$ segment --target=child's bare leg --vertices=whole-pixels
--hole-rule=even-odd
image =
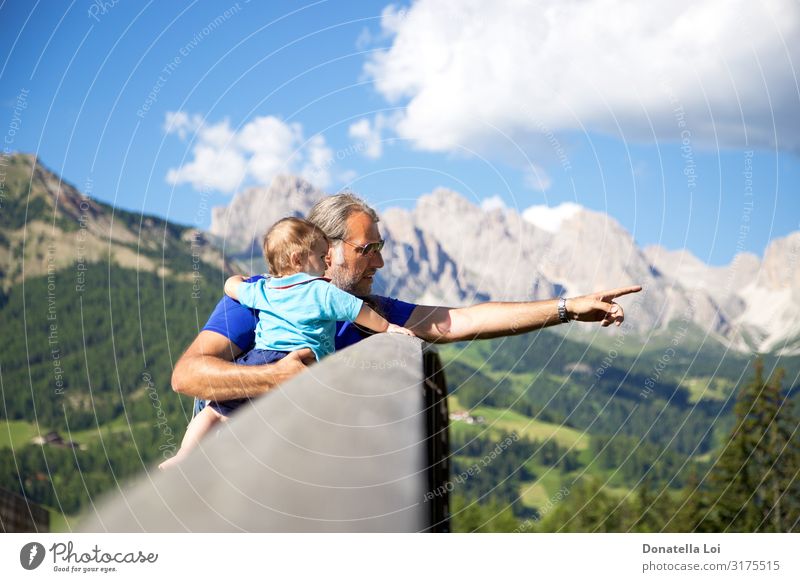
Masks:
[[[159,465],[159,469],[166,469],[182,461],[197,445],[204,436],[219,422],[227,419],[209,406],[207,406],[191,420],[181,443],[181,447],[175,456],[171,457]]]

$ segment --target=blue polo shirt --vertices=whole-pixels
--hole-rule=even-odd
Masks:
[[[255,346],[256,328],[259,318],[257,310],[245,307],[226,295],[219,301],[203,329],[221,334],[233,342],[244,352],[250,351]],[[404,326],[413,311],[417,305],[382,296],[370,296],[370,300],[376,304],[379,312],[391,323]],[[335,345],[335,350],[341,350],[371,335],[362,331],[356,326],[350,322],[337,322],[336,326]],[[251,282],[265,278],[260,275],[249,278],[247,282]]]

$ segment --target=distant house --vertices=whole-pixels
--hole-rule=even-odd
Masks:
[[[61,435],[56,431],[52,431],[43,436],[40,435],[32,439],[33,444],[48,445],[63,448],[79,448],[79,444],[73,441],[65,441]]]
[[[449,419],[452,421],[459,421],[464,422],[468,424],[484,424],[485,420],[483,416],[473,416],[467,411],[458,411],[449,414]]]
[[[563,371],[568,374],[570,373],[588,375],[592,373],[592,368],[588,364],[581,362],[575,362],[567,364],[563,367]]]

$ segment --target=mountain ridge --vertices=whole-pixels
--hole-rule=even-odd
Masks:
[[[172,275],[184,280],[192,278],[194,258],[230,275],[240,270],[217,249],[210,236],[202,230],[178,224],[157,216],[138,213],[114,207],[85,194],[41,163],[35,155],[18,153],[3,157],[4,175],[2,203],[3,211],[0,215],[0,238],[4,243],[0,248],[0,286],[5,290],[27,277],[46,274],[66,267],[108,261],[121,266],[152,272],[162,276]]]
[[[739,352],[755,351],[791,355],[800,353],[800,231],[771,241],[761,258],[751,253],[739,253],[727,267],[708,266],[687,250],[670,251],[654,244],[640,249],[631,235],[611,216],[576,205],[555,211],[556,221],[540,208],[536,226],[514,209],[499,207],[481,208],[453,190],[441,188],[420,196],[414,209],[390,208],[382,212],[380,227],[387,242],[384,253],[386,264],[376,279],[375,291],[419,303],[458,306],[487,301],[541,300],[561,295],[573,296],[631,284],[642,284],[644,292],[619,300],[629,311],[626,325],[642,338],[669,332],[670,322],[692,321],[707,337]],[[32,154],[15,154],[4,158],[3,209],[0,218],[0,282],[4,291],[24,278],[84,262],[106,261],[188,281],[193,275],[192,261],[199,260],[226,274],[267,270],[260,253],[262,235],[275,220],[288,215],[302,216],[325,194],[297,176],[279,176],[266,188],[250,188],[236,194],[229,205],[212,209],[212,226],[207,232],[160,218],[115,208],[82,193],[41,164]],[[569,333],[590,343],[597,335],[594,326],[571,326]],[[624,332],[612,327],[605,331],[602,341],[612,341]],[[555,333],[567,333],[558,326]]]
[[[800,231],[771,241],[762,258],[747,252],[738,253],[729,266],[709,267],[687,250],[669,251],[655,244],[640,249],[632,236],[611,216],[576,204],[556,207],[550,214],[542,208],[532,222],[521,212],[494,204],[482,208],[455,191],[439,188],[420,196],[412,209],[390,208],[381,211],[381,230],[387,242],[384,252],[386,264],[376,279],[376,292],[390,294],[409,301],[459,306],[481,301],[545,300],[560,295],[577,295],[633,284],[643,285],[647,302],[635,318],[629,317],[630,325],[642,336],[656,330],[666,334],[670,322],[691,320],[713,339],[734,350],[800,354],[800,339],[795,332],[800,311],[800,269],[791,269],[800,255]],[[229,220],[228,232],[240,231],[254,213],[252,204],[263,206],[280,201],[263,221],[264,229],[282,214],[303,215],[322,194],[300,178],[283,175],[266,188],[250,189],[234,197],[230,205],[215,209],[212,234],[226,232],[223,220]],[[265,269],[254,243],[260,232],[247,244],[230,237],[228,249],[248,254],[257,269]],[[635,305],[643,294],[620,299],[622,306]],[[613,337],[621,332],[610,328],[607,333]],[[576,333],[592,334],[587,328]]]

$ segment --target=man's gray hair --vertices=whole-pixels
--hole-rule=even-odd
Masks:
[[[376,212],[361,198],[350,192],[346,192],[325,197],[314,205],[307,216],[307,220],[322,230],[329,239],[338,240],[344,240],[347,235],[347,220],[354,212],[364,212],[376,223],[380,221]]]

